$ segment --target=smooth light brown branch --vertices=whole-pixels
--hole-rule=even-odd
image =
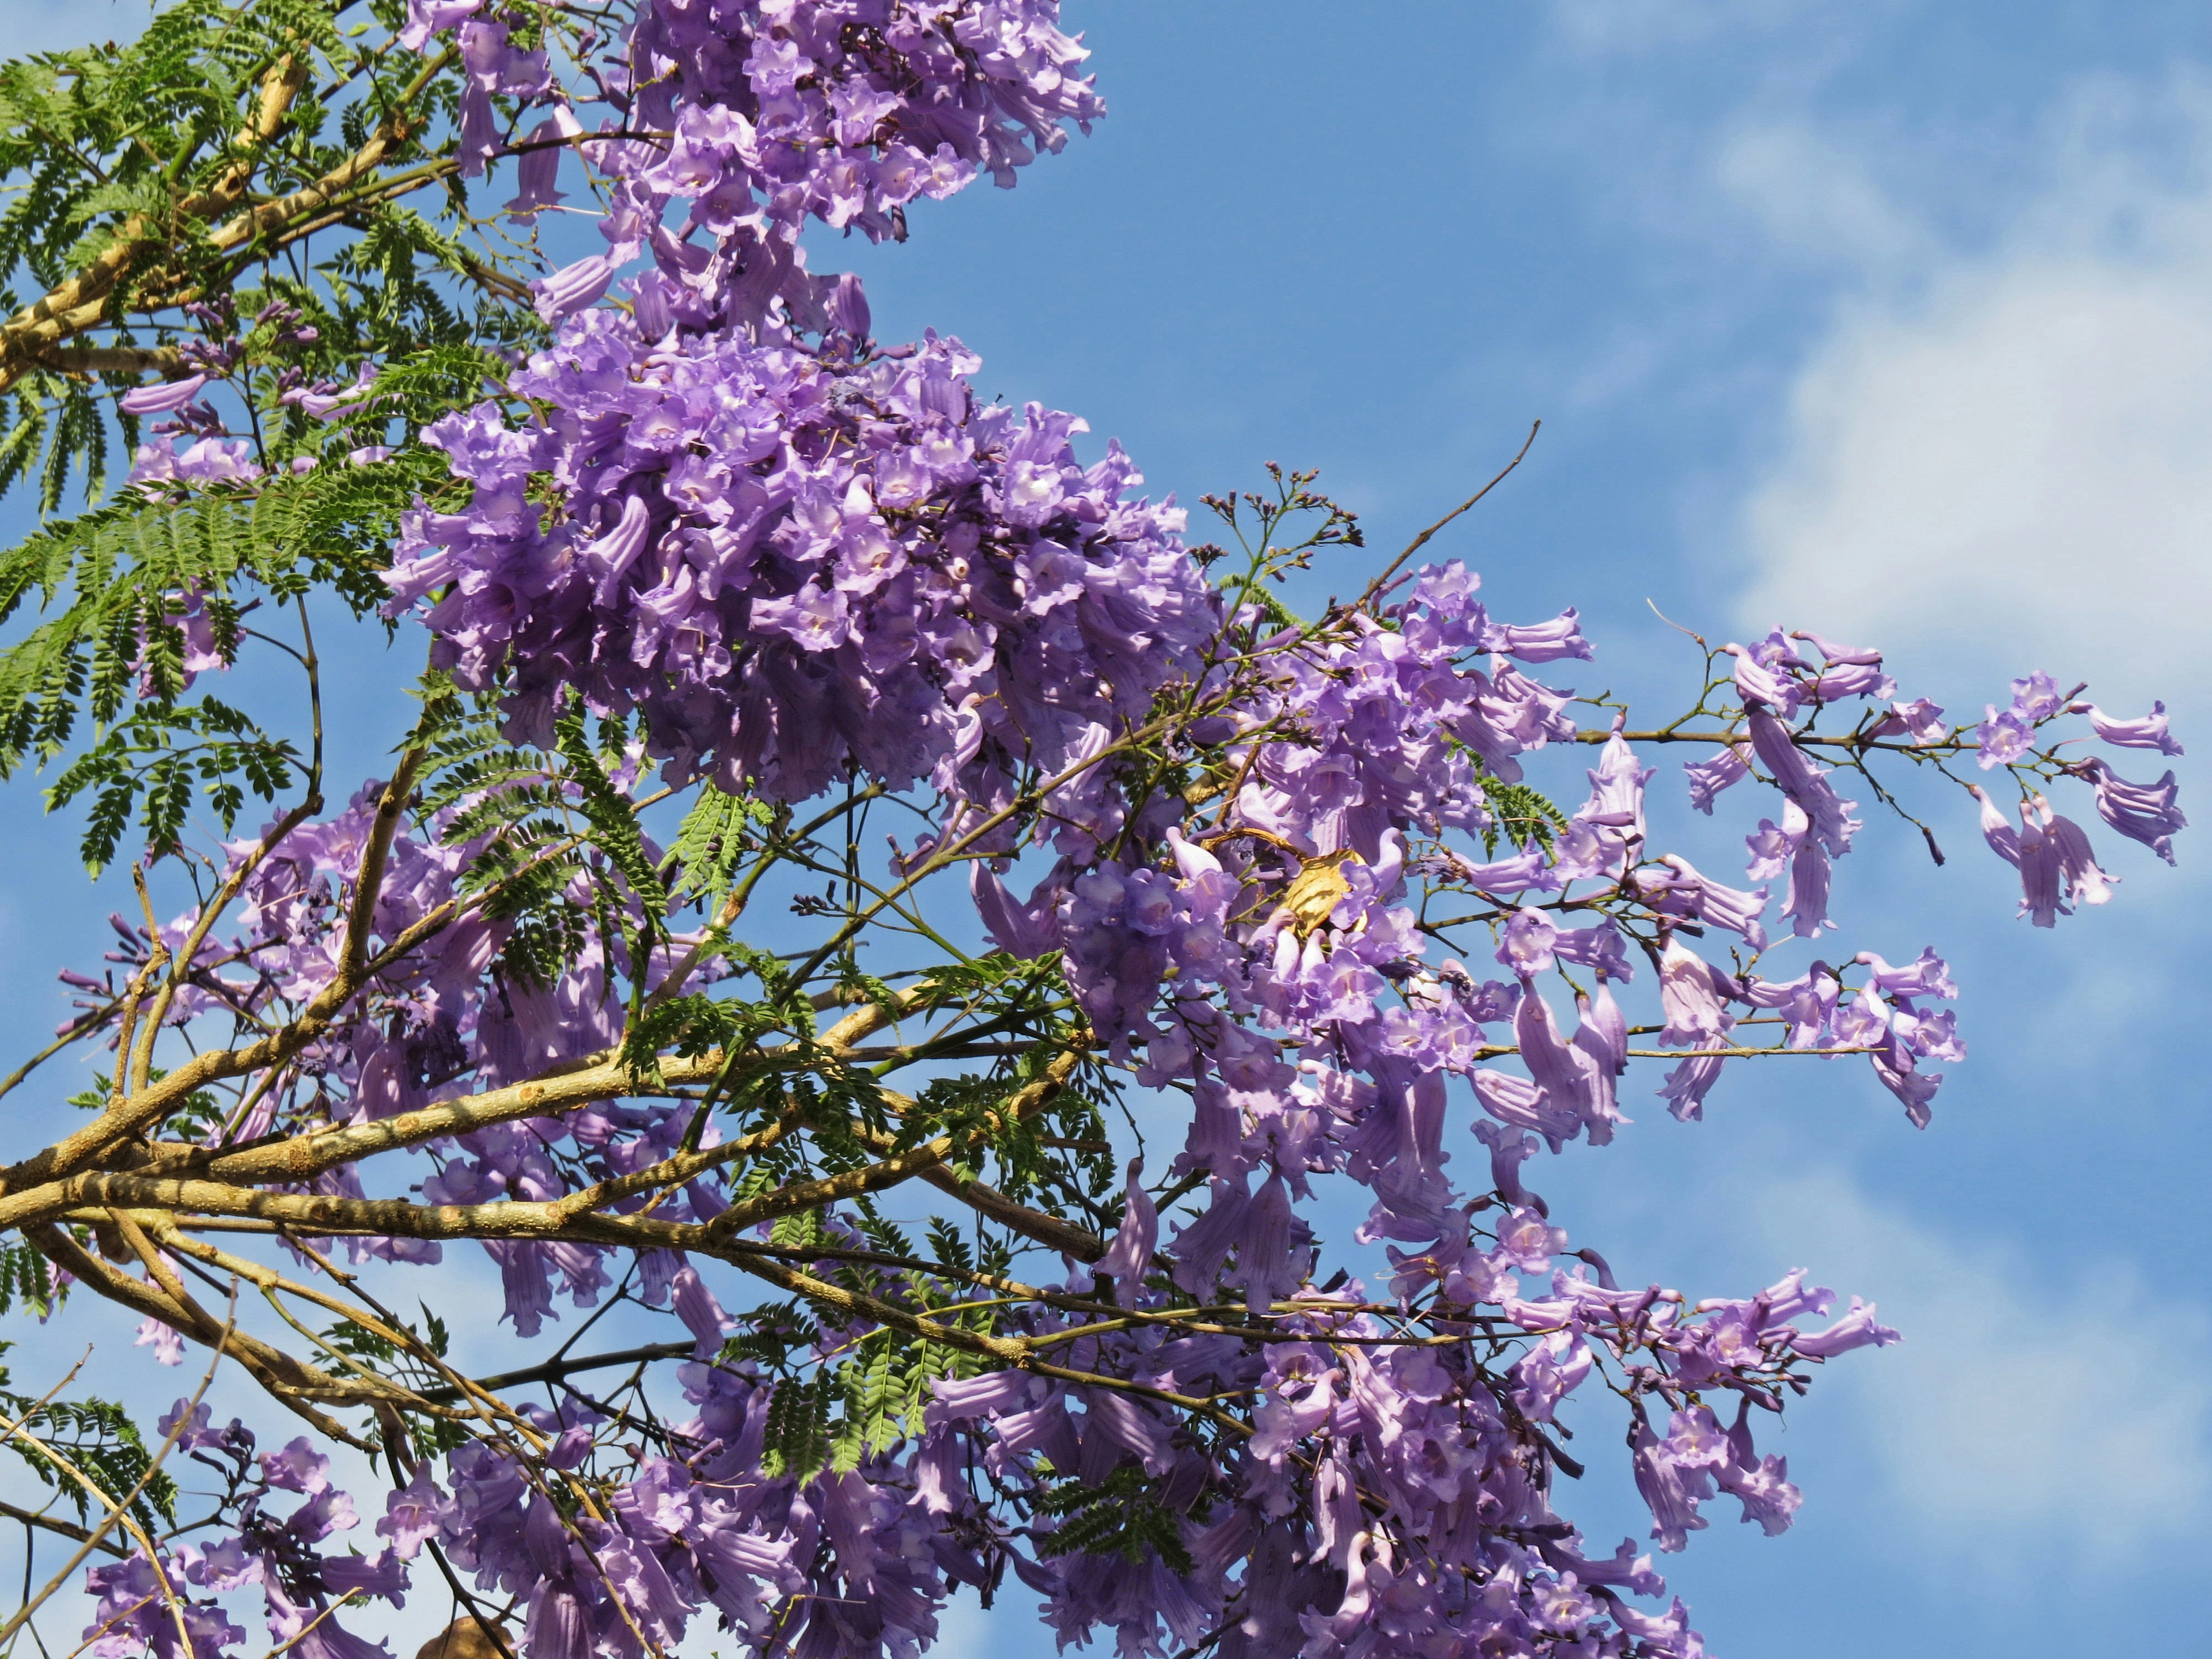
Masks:
[[[207,1084],[282,1066],[323,1032],[375,973],[451,922],[459,911],[450,901],[404,931],[373,959],[367,956],[368,938],[391,842],[423,752],[408,750],[380,801],[378,816],[360,862],[341,969],[291,1023],[241,1048],[204,1051],[157,1082],[147,1083],[93,1123],[0,1172],[0,1194],[21,1193],[25,1188],[80,1170],[118,1142],[158,1121],[195,1090]],[[840,1022],[818,1046],[848,1047],[896,1016],[870,1003]],[[628,1069],[611,1066],[613,1085],[592,1092],[568,1093],[568,1104],[638,1092]],[[427,1130],[422,1138],[533,1113],[522,1109],[469,1123],[465,1115],[454,1117],[453,1128]],[[296,1180],[357,1156],[349,1152],[284,1175]],[[713,1075],[711,1070],[690,1073],[683,1080],[703,1083]],[[710,1058],[717,1069],[725,1057],[718,1054]],[[276,1171],[250,1178],[281,1178]],[[682,1068],[664,1061],[662,1072]]]
[[[309,1016],[334,1014],[367,976],[368,945],[390,850],[416,777],[427,755],[420,747],[406,750],[382,793],[356,870],[343,949],[342,974],[309,1001],[307,1011]]]
[[[39,1251],[103,1297],[161,1322],[201,1345],[229,1354],[249,1370],[267,1392],[322,1431],[357,1448],[362,1443],[343,1425],[307,1402],[312,1398],[335,1403],[362,1403],[377,1393],[362,1384],[344,1382],[226,1323],[217,1322],[189,1296],[180,1304],[160,1288],[141,1282],[86,1251],[57,1226],[43,1224],[22,1228],[23,1237]]]
[[[141,866],[134,864],[131,873],[149,943],[147,960],[130,981],[125,995],[122,1021],[115,1045],[116,1064],[110,1091],[110,1113],[118,1110],[130,1092],[137,1055],[143,1046],[150,1055],[150,1042],[141,1045],[137,1035],[142,1019],[144,999],[169,960]]]
[[[110,1211],[111,1214],[136,1226],[140,1219],[161,1239],[162,1247],[254,1285],[265,1294],[289,1293],[334,1313],[398,1347],[412,1347],[412,1339],[371,1312],[342,1298],[292,1279],[263,1264],[237,1256],[184,1235],[166,1212],[141,1211],[135,1218],[131,1212]]]
[[[236,1215],[313,1225],[390,1229],[407,1237],[532,1237],[585,1221],[576,1194],[559,1200],[426,1207],[398,1200],[353,1200],[323,1194],[272,1194],[222,1179],[244,1162],[301,1147],[313,1156],[274,1171],[257,1169],[253,1178],[295,1182],[344,1160],[325,1145],[362,1132],[343,1131],[307,1140],[216,1158],[205,1164],[205,1177],[95,1171],[76,1175],[0,1200],[0,1229],[50,1227],[53,1218],[83,1206]],[[747,1225],[901,1183],[986,1142],[992,1134],[1033,1115],[1059,1094],[1081,1060],[1083,1050],[1072,1048],[1055,1055],[1041,1075],[969,1129],[939,1136],[872,1165],[785,1188],[732,1206],[711,1223],[711,1236],[726,1238]],[[517,1102],[514,1115],[530,1115],[542,1102]],[[152,1288],[124,1277],[137,1297],[149,1295]],[[621,1091],[577,1091],[580,1100]],[[710,1054],[691,1063],[702,1066],[718,1058]],[[453,1131],[449,1125],[422,1136]]]
[[[994,1358],[1026,1370],[1030,1358],[1030,1346],[1025,1340],[994,1337],[917,1315],[881,1300],[818,1279],[758,1255],[726,1257],[747,1273],[835,1311],[848,1320],[862,1319],[924,1340]]]
[[[640,1093],[638,1080],[613,1048],[558,1064],[533,1079],[418,1109],[379,1121],[217,1153],[191,1146],[162,1144],[149,1150],[160,1162],[180,1164],[214,1180],[232,1182],[302,1182],[341,1164],[434,1139],[461,1135],[519,1118],[556,1114],[574,1105]],[[895,1016],[871,1003],[854,1011],[819,1038],[816,1048],[838,1056]],[[728,1056],[720,1048],[696,1057],[668,1056],[659,1061],[663,1085],[672,1088],[708,1083],[720,1073]],[[759,1051],[763,1066],[786,1063],[776,1049]],[[8,1225],[8,1201],[0,1198],[0,1228]],[[0,1192],[14,1190],[14,1172],[9,1171]],[[763,1150],[773,1141],[756,1141],[750,1150]]]
[[[39,355],[35,366],[76,376],[101,374],[155,374],[169,379],[179,375],[185,366],[180,350],[173,346],[138,347],[117,345],[100,346],[83,345],[51,349]]]
[[[71,337],[106,323],[109,302],[136,265],[174,246],[179,221],[211,221],[230,213],[245,199],[255,172],[255,156],[282,131],[292,104],[310,79],[310,59],[287,55],[264,76],[255,107],[233,145],[234,161],[208,189],[179,198],[161,216],[131,214],[118,228],[114,240],[86,266],[0,325],[0,392],[5,392]],[[450,49],[427,61],[375,131],[353,155],[312,183],[233,216],[208,232],[205,242],[217,252],[230,252],[258,241],[287,240],[280,228],[314,219],[329,203],[371,174],[428,118],[419,111],[420,96],[453,59]],[[198,289],[173,273],[143,297],[150,304],[183,304],[198,296]],[[459,167],[459,157],[448,155],[432,164],[416,187],[428,185]]]
[[[639,1194],[680,1186],[720,1165],[753,1157],[775,1145],[804,1123],[794,1101],[772,1122],[762,1129],[711,1147],[678,1154],[647,1168],[594,1184],[555,1202],[555,1209],[571,1216],[602,1208]]]
[[[1000,1224],[1054,1250],[1084,1261],[1094,1261],[1105,1254],[1106,1242],[1096,1233],[1060,1218],[1028,1207],[994,1187],[979,1181],[965,1181],[941,1164],[921,1172],[921,1179]]]
[[[283,1064],[323,1032],[368,979],[368,941],[389,849],[404,803],[424,754],[412,749],[405,753],[382,798],[359,865],[343,962],[337,973],[311,999],[301,1015],[283,1028],[240,1049],[210,1050],[195,1056],[157,1082],[143,1080],[129,1098],[112,1103],[94,1122],[0,1173],[0,1193],[20,1191],[27,1185],[80,1170],[115,1143],[158,1123],[174,1106],[205,1084]],[[140,1048],[149,1064],[152,1028],[142,1035]],[[158,932],[154,930],[155,952],[163,953]]]

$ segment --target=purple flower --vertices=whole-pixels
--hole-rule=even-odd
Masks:
[[[1552,942],[1553,951],[1561,960],[1596,969],[1603,978],[1623,983],[1632,981],[1636,969],[1627,953],[1626,941],[1613,921],[1608,918],[1589,927],[1557,931]]]
[[[1525,979],[1547,972],[1553,966],[1553,945],[1559,933],[1547,913],[1540,908],[1526,905],[1516,911],[1503,931],[1502,940],[1495,954],[1496,960]]]
[[[1524,981],[1514,1024],[1520,1056],[1547,1108],[1553,1115],[1577,1123],[1587,1118],[1590,1061],[1562,1037],[1549,1006],[1531,984]]]
[[[1883,660],[1881,652],[1877,648],[1846,646],[1826,639],[1809,630],[1792,630],[1789,637],[1812,644],[1828,665],[1879,666]]]
[[[1944,719],[1944,709],[1924,697],[1905,702],[1893,702],[1891,715],[1882,723],[1887,725],[1893,720],[1899,729],[1910,732],[1914,744],[1923,746],[1942,742],[1949,736],[1950,729]]]
[[[1887,1346],[1901,1340],[1898,1332],[1880,1325],[1875,1319],[1876,1307],[1854,1296],[1844,1317],[1826,1330],[1809,1335],[1792,1334],[1791,1347],[1799,1356],[1824,1360],[1863,1346]]]
[[[2111,827],[2122,835],[2147,845],[2170,865],[2174,863],[2171,838],[2188,823],[2175,804],[2179,789],[2170,769],[2154,784],[2136,784],[2117,776],[2105,763],[2094,757],[2078,763],[2075,769],[2093,781],[2098,812]]]
[[[1505,895],[1530,891],[1559,891],[1560,882],[1553,869],[1551,857],[1533,842],[1523,852],[1504,860],[1474,865],[1448,851],[1443,872],[1470,889]]]
[[[1709,1524],[1698,1512],[1700,1501],[1712,1495],[1711,1480],[1702,1466],[1679,1464],[1639,1415],[1630,1437],[1635,1486],[1655,1519],[1651,1534],[1663,1552],[1674,1553],[1686,1547],[1686,1533],[1703,1529]]]
[[[1787,871],[1789,884],[1784,914],[1793,921],[1793,933],[1799,938],[1816,938],[1825,927],[1832,866],[1826,847],[1809,834],[1809,819],[1795,801],[1787,801],[1781,826],[1763,819],[1756,833],[1746,838],[1751,858],[1747,872],[1753,879],[1771,880]]]
[[[854,629],[845,592],[838,589],[817,587],[810,583],[787,598],[757,600],[752,608],[752,623],[758,629],[783,635],[810,652],[832,651],[853,637]]]
[[[137,416],[173,412],[194,401],[207,383],[209,376],[203,372],[172,382],[135,388],[118,398],[117,405],[123,413]]]
[[[1125,1218],[1093,1269],[1098,1276],[1140,1284],[1150,1267],[1158,1238],[1159,1219],[1156,1207],[1140,1182],[1144,1159],[1132,1158],[1127,1168]]]
[[[2092,703],[2077,702],[2069,706],[2070,712],[2088,714],[2098,738],[2116,746],[2136,748],[2155,748],[2167,757],[2178,757],[2186,752],[2181,744],[2171,737],[2165,704],[2155,701],[2150,715],[2134,720],[2114,719]]]
[[[1512,655],[1529,662],[1542,662],[1570,658],[1588,659],[1594,657],[1595,652],[1581,634],[1576,611],[1572,607],[1548,623],[1528,625],[1490,624],[1483,630],[1480,648],[1485,651]]]
[[[149,1316],[139,1323],[135,1331],[134,1346],[153,1346],[157,1363],[168,1366],[180,1365],[185,1358],[185,1345],[183,1336],[170,1325],[160,1319]]]
[[[292,1441],[281,1450],[263,1454],[260,1460],[266,1481],[273,1487],[311,1495],[322,1492],[330,1486],[327,1475],[329,1459],[315,1452],[303,1436]]]
[[[187,1401],[180,1399],[156,1420],[156,1431],[166,1439],[174,1431],[178,1449],[185,1451],[220,1446],[222,1443],[222,1434],[209,1428],[212,1408],[204,1402],[193,1407],[186,1418]],[[185,1419],[182,1429],[178,1427],[180,1419]]]
[[[1982,787],[1974,786],[1972,792],[1979,804],[1979,822],[1984,838],[1993,852],[2009,864],[2019,866],[2021,853],[2019,832],[2013,828],[2002,811]]]
[[[196,483],[248,480],[260,476],[261,468],[253,458],[252,445],[246,439],[227,439],[211,435],[199,438],[179,451],[169,443],[140,445],[135,453],[128,482],[134,485],[171,483]]]
[[[1717,1081],[1725,1063],[1725,1056],[1695,1054],[1685,1058],[1668,1072],[1658,1093],[1668,1102],[1668,1113],[1680,1121],[1701,1121],[1703,1101]]]
[[[2097,864],[2087,835],[2075,823],[2053,811],[2047,799],[2039,793],[2033,796],[2032,804],[2044,828],[2045,836],[2058,855],[2061,882],[2069,905],[2103,904],[2111,897],[2109,884],[2117,878],[2108,876]]]
[[[1018,903],[985,863],[979,860],[969,865],[971,897],[994,945],[1012,955],[1025,958],[1042,957],[1060,947],[1060,934],[1054,914],[1062,890],[1050,875],[1034,890],[1027,905]]]
[[[672,1308],[697,1343],[702,1358],[709,1356],[719,1347],[724,1335],[738,1325],[725,1311],[694,1268],[687,1263],[675,1273],[669,1282]]]
[[[568,147],[563,142],[563,123],[549,116],[532,131],[516,162],[517,195],[506,204],[505,211],[517,224],[534,224],[538,211],[556,205],[565,198],[557,186],[561,161]]]
[[[1747,710],[1765,708],[1785,720],[1795,717],[1804,693],[1801,685],[1785,672],[1778,672],[1774,652],[1730,643],[1720,648],[1735,658],[1735,684]]]
[[[1871,664],[1837,664],[1823,669],[1812,683],[1812,696],[1824,703],[1836,703],[1849,696],[1873,696],[1876,700],[1895,696],[1899,683],[1882,672],[1881,655],[1876,653]]]
[[[2031,726],[2022,720],[2016,708],[2009,708],[2001,714],[1993,705],[1989,705],[1984,722],[1975,730],[1978,764],[1984,770],[2019,763],[2033,753]]]
[[[1764,950],[1767,942],[1762,920],[1768,897],[1766,890],[1743,890],[1729,888],[1705,878],[1680,854],[1664,854],[1660,861],[1668,873],[1662,877],[1649,870],[1638,871],[1636,878],[1640,892],[1659,914],[1703,921],[1741,934],[1753,951]]]
[[[1683,769],[1688,778],[1691,804],[1698,811],[1711,817],[1716,798],[1722,792],[1749,775],[1748,755],[1743,744],[1729,744],[1706,761],[1686,763]]]
[[[1262,1316],[1272,1303],[1297,1291],[1306,1277],[1311,1252],[1303,1241],[1307,1231],[1293,1214],[1287,1190],[1279,1176],[1272,1175],[1250,1201],[1237,1242],[1236,1264],[1221,1277],[1224,1285],[1246,1289],[1249,1311],[1255,1318]]]
[[[2008,712],[2021,724],[2033,726],[2058,714],[2064,702],[2051,674],[2038,670],[2027,677],[2011,681],[2013,700]]]
[[[1904,1104],[1908,1120],[1917,1128],[1926,1128],[1932,1116],[1929,1103],[1941,1084],[1941,1074],[1917,1071],[1914,1054],[1903,1044],[1892,1039],[1874,1048],[1869,1057],[1878,1080]]]
[[[2053,926],[2057,914],[2071,912],[2062,894],[2062,862],[2059,847],[2037,820],[2028,802],[2022,802],[2018,863],[2023,893],[2020,913],[2029,915],[2034,926],[2047,928]]]
[[[531,283],[538,315],[550,325],[597,303],[608,292],[618,268],[618,261],[611,254],[594,254],[580,258]]]
[[[1797,745],[1790,728],[1773,714],[1754,708],[1746,718],[1753,748],[1783,793],[1799,805],[1808,817],[1809,830],[1834,858],[1846,854],[1859,823],[1847,815],[1855,803],[1840,798],[1826,781],[1825,770],[1808,761]]]
[[[325,1556],[319,1571],[326,1587],[335,1594],[377,1596],[404,1607],[404,1593],[410,1580],[404,1558],[389,1547],[368,1559],[358,1555]]]
[[[1660,968],[1660,989],[1666,1022],[1658,1039],[1662,1046],[1698,1047],[1725,1041],[1735,1022],[1723,1005],[1722,997],[1728,994],[1729,980],[1671,937],[1662,955]]]
[[[1826,846],[1808,836],[1801,841],[1790,858],[1789,883],[1783,915],[1791,921],[1794,936],[1805,939],[1818,938],[1823,930],[1835,926],[1826,916],[1832,866]]]
[[[1750,977],[1743,982],[1741,996],[1752,1006],[1780,1011],[1790,1025],[1786,1043],[1791,1049],[1810,1049],[1825,1046],[1829,1033],[1827,1029],[1839,994],[1837,981],[1824,963],[1815,963],[1804,975],[1787,981],[1769,981]]]
[[[1876,953],[1863,951],[1854,960],[1870,968],[1869,981],[1876,990],[1893,994],[1934,997],[1948,1000],[1957,996],[1957,988],[1949,976],[1947,963],[1929,948],[1925,948],[1917,958],[1902,967],[1893,967]]]
[[[407,50],[420,52],[425,49],[431,35],[451,28],[478,10],[483,0],[407,0],[407,22],[397,38],[399,45]]]
[[[406,1486],[393,1491],[386,1498],[386,1514],[376,1524],[374,1531],[389,1540],[392,1553],[403,1561],[411,1561],[424,1540],[438,1536],[441,1527],[440,1514],[447,1499],[433,1479],[428,1462],[419,1465]]]
[[[1626,1020],[1606,982],[1601,981],[1595,1001],[1585,996],[1577,995],[1578,1026],[1571,1042],[1587,1059],[1584,1073],[1584,1115],[1589,1140],[1593,1146],[1608,1144],[1615,1126],[1630,1121],[1618,1109],[1616,1080],[1627,1071],[1627,1034]]]

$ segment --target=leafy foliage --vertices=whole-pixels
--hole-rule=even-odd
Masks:
[[[5,1370],[0,1370],[0,1408],[15,1428],[6,1443],[45,1484],[70,1498],[81,1519],[106,1512],[111,1504],[133,1493],[128,1511],[149,1532],[175,1523],[176,1484],[167,1473],[156,1469],[139,1430],[122,1407],[94,1397],[77,1401],[40,1401],[7,1390]],[[13,1345],[0,1344],[0,1353]]]
[[[178,851],[198,780],[224,834],[233,831],[248,788],[261,800],[272,801],[301,766],[295,744],[267,735],[245,714],[211,696],[184,708],[156,703],[118,724],[63,772],[46,793],[50,808],[64,807],[88,791],[94,798],[79,852],[88,869],[95,875],[112,861],[136,805],[150,858]]]
[[[1141,1564],[1149,1551],[1176,1573],[1188,1573],[1194,1570],[1178,1516],[1161,1504],[1140,1468],[1122,1463],[1096,1486],[1071,1478],[1048,1486],[1032,1500],[1039,1513],[1060,1518],[1060,1524],[1038,1543],[1039,1554],[1050,1558],[1074,1553],[1118,1554],[1133,1565]]]
[[[224,1108],[211,1091],[196,1090],[169,1111],[156,1128],[155,1134],[174,1139],[199,1139],[225,1120]],[[70,1096],[68,1103],[79,1110],[97,1112],[106,1109],[111,1103],[112,1079],[95,1071],[92,1086]],[[149,1068],[149,1082],[159,1082],[168,1074],[166,1067]],[[0,1303],[0,1314],[6,1311],[4,1303]]]
[[[228,833],[250,793],[272,799],[297,765],[295,747],[217,698],[181,702],[190,685],[188,629],[223,662],[234,659],[258,605],[294,604],[315,587],[330,588],[359,616],[382,597],[375,573],[402,511],[428,483],[422,456],[271,481],[256,490],[223,485],[166,497],[137,495],[44,531],[0,555],[0,623],[34,600],[41,619],[0,654],[0,779],[27,762],[42,767],[71,747],[88,718],[92,741],[48,792],[55,807],[87,795],[92,803],[82,854],[94,872],[111,860],[135,810],[155,855],[173,850],[197,786]]]
[[[1486,777],[1482,786],[1492,814],[1492,825],[1482,832],[1486,852],[1494,854],[1501,845],[1513,848],[1522,848],[1533,840],[1548,853],[1568,822],[1565,812],[1546,796],[1525,784]]]
[[[9,1314],[18,1303],[42,1321],[50,1316],[67,1297],[68,1284],[55,1285],[50,1278],[47,1261],[27,1243],[11,1241],[0,1243],[0,1315]],[[4,1372],[0,1372],[0,1382],[4,1382]]]
[[[672,892],[679,900],[697,903],[710,915],[731,890],[739,865],[757,847],[758,835],[775,822],[777,815],[773,806],[749,796],[727,794],[709,783],[702,786],[668,854],[668,865],[678,873]]]

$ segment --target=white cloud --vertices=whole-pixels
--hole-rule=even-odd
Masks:
[[[2154,90],[2106,81],[2076,91],[2015,172],[2044,181],[1988,247],[1966,252],[1915,226],[1845,156],[1802,133],[1752,134],[1721,150],[1721,178],[1785,246],[1830,255],[1856,246],[1867,254],[1862,277],[1795,377],[1777,459],[1744,509],[1747,628],[1782,617],[1972,658],[1974,670],[2096,667],[2101,690],[2121,701],[2179,694],[2212,634],[2212,96],[2200,81],[2180,77]]]
[[[2112,1565],[2130,1551],[2202,1525],[2212,1486],[2212,1365],[2205,1321],[2196,1304],[2148,1290],[2123,1262],[2091,1263],[2062,1282],[1997,1249],[1960,1242],[1877,1205],[1849,1180],[1829,1174],[1770,1188],[1758,1213],[1767,1246],[1814,1265],[1819,1280],[1877,1301],[1882,1321],[1906,1333],[1902,1345],[1852,1355],[1821,1378],[1820,1392],[1849,1401],[1893,1503],[1885,1510],[1913,1555],[1940,1576],[1966,1558],[1982,1569],[2057,1570],[2064,1564]]]
[[[1930,252],[1926,228],[1898,205],[1875,180],[1863,154],[1799,123],[1769,123],[1741,126],[1722,141],[1714,165],[1718,184],[1738,205],[1748,209],[1774,243],[1802,256],[1869,272],[1905,270]]]

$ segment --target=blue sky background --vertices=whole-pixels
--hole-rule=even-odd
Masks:
[[[985,390],[1080,412],[1184,499],[1254,482],[1263,460],[1316,466],[1387,551],[1496,470],[1538,416],[1545,431],[1520,474],[1436,545],[1480,568],[1494,611],[1524,620],[1578,604],[1601,655],[1580,675],[1663,715],[1689,684],[1695,657],[1644,605],[1723,639],[1782,622],[1885,646],[1905,690],[1971,711],[2036,667],[2129,711],[2165,696],[2185,737],[2212,746],[2212,14],[2177,3],[1593,0],[1500,4],[1071,3],[1111,113],[1008,193],[981,188],[924,214],[903,248],[819,242],[816,266],[862,270],[885,339],[937,326],[981,352]],[[1652,1099],[1613,1148],[1571,1154],[1533,1176],[1561,1220],[1632,1279],[1736,1295],[1796,1267],[1876,1302],[1906,1343],[1835,1364],[1778,1441],[1808,1499],[1792,1534],[1765,1541],[1723,1506],[1669,1572],[1716,1653],[2027,1659],[2185,1647],[2205,1591],[2212,1350],[2202,1193],[2212,1160],[2203,1061],[2207,856],[2185,836],[2176,872],[2130,845],[2103,848],[2124,882],[2113,904],[2041,933],[2014,920],[2009,873],[1983,851],[1964,800],[1923,793],[1952,862],[1944,871],[1875,815],[1838,881],[1843,938],[1900,960],[1931,943],[1954,960],[1971,1054],[1918,1134],[1864,1072],[1794,1061],[1734,1069],[1698,1125],[1674,1125]],[[57,954],[88,961],[115,896],[86,888],[65,830],[17,787],[0,802],[15,876],[0,894],[0,1037],[28,1047],[58,1018]],[[1560,1501],[1601,1547],[1644,1532],[1610,1421],[1593,1411],[1583,1441],[1592,1474]],[[1662,827],[1717,873],[1730,869],[1748,822],[1691,823],[1669,764],[1656,786]],[[1035,1653],[1041,1634],[1012,1608],[996,1621],[957,1614],[944,1650],[962,1659]],[[104,7],[0,4],[15,49],[97,33]],[[358,772],[389,742],[366,695],[338,714]],[[169,1389],[143,1352],[101,1351],[115,1390]],[[26,1101],[9,1148],[52,1121]],[[1314,595],[1364,580],[1352,557]]]

